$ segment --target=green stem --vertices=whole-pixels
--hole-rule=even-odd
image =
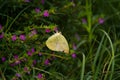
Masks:
[[[99,30],[101,31],[106,35],[110,43],[112,53],[111,54],[111,59],[107,68],[107,72],[104,78],[104,80],[107,80],[107,78],[110,68],[111,68],[110,74],[111,72],[109,79],[110,80],[112,80],[112,76],[114,71],[114,63],[115,65],[114,56],[115,53],[114,52],[113,44],[109,36],[104,30]]]
[[[79,80],[84,80],[84,76],[85,66],[85,55],[83,54],[82,53],[83,57],[82,67],[81,74],[81,79]]]
[[[91,6],[92,8],[91,4],[91,0],[86,0],[86,8],[87,20],[88,23],[87,30],[89,34],[89,39],[90,43],[92,39],[92,33],[91,29],[92,23],[92,13]]]

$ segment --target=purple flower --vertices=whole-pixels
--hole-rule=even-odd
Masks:
[[[21,77],[21,74],[17,73],[16,74],[17,77]]]
[[[0,38],[1,40],[4,36],[4,33],[2,33],[4,32],[0,33]]]
[[[28,68],[29,67],[24,67],[24,71],[28,73],[29,75],[30,73],[30,72]]]
[[[10,63],[10,65],[11,67],[15,66],[15,63]]]
[[[40,56],[42,56],[42,53],[40,52],[37,54]]]
[[[45,2],[45,0],[41,0],[41,3],[44,4]]]
[[[24,67],[24,71],[27,72],[28,72],[28,67]]]
[[[34,31],[33,29],[29,35],[29,37],[31,37],[37,34],[37,32],[34,28]]]
[[[35,12],[38,13],[40,12],[40,8],[35,8]]]
[[[16,66],[17,65],[21,63],[22,62],[18,59],[16,60],[15,61]]]
[[[21,63],[21,61],[19,59],[18,55],[15,54],[14,56],[15,62],[16,65]]]
[[[72,57],[72,58],[76,58],[77,57],[75,52],[74,54],[73,52]]]
[[[3,56],[1,60],[3,61],[1,62],[3,62],[7,61],[6,60],[5,56],[4,58]]]
[[[33,48],[27,52],[28,56],[32,56],[32,55],[35,51],[35,49]]]
[[[103,18],[99,18],[98,20],[99,24],[103,24],[104,23],[104,19]]]
[[[22,58],[22,59],[20,60],[24,62],[28,60],[26,58]]]
[[[87,23],[87,22],[86,18],[82,18],[82,23]]]
[[[34,53],[35,51],[34,47],[33,49],[32,47],[31,52]]]
[[[17,37],[16,35],[12,35],[12,41],[14,41],[18,38]]]
[[[33,65],[36,65],[37,61],[35,60],[33,60]]]
[[[51,30],[47,28],[45,31],[47,33],[49,33]]]
[[[50,63],[49,59],[46,59],[44,63],[46,65],[48,65]]]
[[[24,0],[24,2],[30,2],[30,0]]]
[[[37,34],[37,31],[35,29],[30,32],[34,35]]]
[[[20,40],[24,41],[26,38],[24,34],[22,34],[19,36]]]
[[[16,53],[14,56],[14,59],[18,59],[18,55]]]
[[[55,26],[54,31],[58,32],[58,28],[56,27]]]
[[[40,72],[37,76],[39,80],[40,79],[43,77],[41,73]]]
[[[2,29],[2,25],[0,23],[0,31]]]
[[[73,44],[73,50],[76,50],[77,48],[76,44]]]
[[[48,10],[45,10],[43,14],[44,17],[48,17],[49,15],[49,14]]]
[[[28,67],[24,67],[24,71],[28,71]]]
[[[30,51],[27,52],[28,56],[32,56],[32,52]]]

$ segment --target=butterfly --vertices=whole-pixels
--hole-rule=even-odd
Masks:
[[[68,43],[66,39],[60,32],[56,32],[56,33],[49,37],[46,42],[46,45],[50,50],[64,52],[65,53],[69,53],[69,48]]]

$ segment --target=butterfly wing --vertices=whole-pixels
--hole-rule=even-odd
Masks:
[[[69,53],[69,47],[67,41],[64,36],[60,33],[55,33],[55,34],[48,38],[48,40],[46,42],[47,47],[52,50],[55,51],[62,51],[66,53]]]
[[[46,42],[47,47],[52,50],[55,51],[56,51],[56,47],[57,43],[56,41],[59,39],[56,38],[57,34],[53,34],[55,35],[50,36]]]
[[[59,36],[57,36],[58,40],[57,42],[58,48],[58,50],[60,50],[66,53],[69,53],[69,47],[67,41],[63,35],[59,33]]]

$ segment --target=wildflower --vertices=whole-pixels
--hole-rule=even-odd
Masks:
[[[24,67],[24,71],[28,73],[29,74],[30,74],[30,70],[29,72],[28,67]]]
[[[41,0],[41,3],[44,4],[45,2],[45,0]]]
[[[37,35],[37,31],[35,29],[30,32],[35,35],[36,33]]]
[[[20,40],[24,41],[26,38],[24,34],[22,34],[19,36]]]
[[[33,60],[33,65],[36,65],[37,61],[35,60]]]
[[[40,52],[37,54],[40,56],[42,56],[42,53]]]
[[[98,20],[99,24],[103,24],[104,23],[104,19],[103,18],[99,18]]]
[[[35,12],[38,13],[40,12],[40,8],[35,8]]]
[[[21,76],[21,74],[17,73],[16,74],[16,75],[19,79]]]
[[[14,57],[14,59],[18,59],[18,55],[15,54]]]
[[[12,41],[15,41],[17,38],[17,36],[15,35],[12,36]]]
[[[35,51],[35,49],[33,48],[27,52],[28,56],[32,56],[32,55]]]
[[[58,28],[56,26],[54,29],[55,32],[58,32]]]
[[[29,37],[31,37],[37,34],[37,32],[34,28],[34,31],[33,29],[29,35]]]
[[[17,65],[21,63],[21,61],[20,60],[16,60],[15,63]]]
[[[1,40],[4,36],[4,33],[2,33],[4,32],[0,33],[0,38]]]
[[[76,50],[77,48],[76,44],[73,44],[73,50]]]
[[[41,73],[40,72],[37,76],[39,80],[40,79],[43,77]]]
[[[45,31],[47,33],[49,33],[51,30],[47,28]]]
[[[11,67],[15,66],[15,63],[10,63],[10,65]]]
[[[28,60],[26,58],[22,58],[21,60],[22,62],[26,62]]]
[[[15,54],[14,56],[15,62],[15,64],[20,64],[21,62],[19,59],[18,55]]]
[[[34,53],[35,51],[34,47],[33,49],[32,47],[31,52]]]
[[[24,67],[24,71],[28,71],[28,67]]]
[[[44,63],[46,65],[48,65],[50,63],[49,59],[46,59]]]
[[[43,14],[44,17],[48,17],[49,15],[49,14],[48,10],[45,10]]]
[[[18,57],[18,55],[14,55],[15,63],[16,65],[21,63],[21,62]]]
[[[72,58],[76,58],[77,57],[75,52],[74,54],[73,52],[72,57]]]
[[[1,60],[3,61],[1,62],[3,62],[7,61],[6,60],[5,56],[4,58],[3,56]]]
[[[2,29],[2,25],[0,23],[0,31]]]
[[[82,18],[82,23],[87,23],[87,22],[86,18]]]
[[[32,56],[32,52],[30,51],[27,52],[28,56]]]

